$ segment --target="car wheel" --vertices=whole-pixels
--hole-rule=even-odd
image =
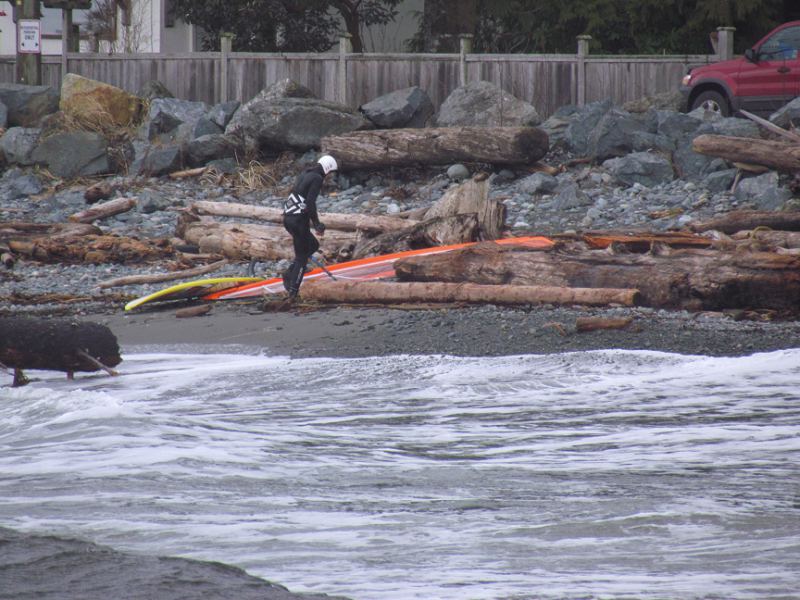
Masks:
[[[703,107],[706,110],[711,111],[725,117],[730,116],[731,110],[726,97],[722,94],[716,91],[705,91],[697,96],[692,103],[691,110]]]

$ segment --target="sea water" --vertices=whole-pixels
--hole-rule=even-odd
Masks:
[[[692,598],[797,598],[800,593],[800,349],[730,358],[616,351],[482,358],[435,356],[298,360],[237,352],[214,354],[182,349],[159,353],[137,348],[127,350],[118,377],[83,373],[70,382],[61,373],[33,372],[37,380],[23,388],[0,387],[0,525],[27,534],[53,534],[86,540],[127,552],[220,561],[301,592],[339,594],[353,599]]]

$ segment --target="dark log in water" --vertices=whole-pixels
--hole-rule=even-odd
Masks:
[[[65,371],[70,378],[74,372],[93,372],[101,369],[113,374],[112,368],[122,361],[117,340],[108,327],[96,323],[66,319],[49,319],[26,317],[0,317],[0,361],[5,367],[14,369],[14,385],[24,385],[27,381],[22,369],[35,369]]]

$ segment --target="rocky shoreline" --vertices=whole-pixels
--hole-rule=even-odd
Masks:
[[[453,186],[482,171],[489,176],[489,199],[504,204],[508,236],[573,234],[589,231],[642,232],[676,231],[734,210],[797,211],[799,204],[797,179],[777,172],[744,173],[722,159],[692,152],[691,140],[705,133],[761,138],[760,126],[746,119],[721,117],[701,111],[688,114],[655,103],[626,109],[599,102],[582,107],[565,107],[538,125],[549,137],[550,150],[539,163],[520,166],[477,164],[350,170],[331,176],[318,203],[321,212],[384,216],[408,213],[431,206]],[[367,310],[373,315],[363,341],[343,344],[341,340],[361,340],[360,326],[330,325],[321,337],[335,341],[327,344],[307,338],[305,350],[288,335],[271,335],[272,350],[300,356],[321,354],[355,356],[404,352],[476,353],[490,355],[613,347],[714,354],[735,354],[795,346],[796,318],[769,311],[736,310],[724,315],[643,309],[591,309],[541,306],[506,309],[488,307],[432,307],[416,310],[324,308],[322,321],[357,322]],[[186,337],[179,329],[206,331],[208,321],[224,320],[229,329],[237,330],[234,318],[267,322],[285,319],[284,330],[295,331],[313,308],[306,305],[286,315],[264,311],[259,302],[215,305],[210,314],[170,328],[165,322],[174,320],[173,306],[159,306],[133,315],[123,314],[124,303],[166,287],[174,282],[105,287],[100,284],[122,277],[162,273],[183,268],[176,259],[133,263],[43,263],[20,255],[13,267],[0,268],[0,315],[64,316],[102,319],[129,333],[142,321],[161,319],[161,325],[177,342]],[[213,161],[196,177],[172,178],[137,170],[100,179],[114,198],[135,198],[135,208],[94,223],[106,234],[182,243],[174,238],[179,215],[199,199],[279,208],[298,171],[316,159],[316,150],[287,152],[261,163],[216,165]],[[60,178],[22,160],[10,161],[0,179],[0,221],[8,223],[66,223],[70,216],[87,209],[86,189],[99,179]],[[158,143],[167,143],[169,135],[195,135],[198,147],[207,143],[209,120],[246,124],[272,103],[313,102],[307,98],[284,98],[293,87],[284,82],[243,107],[204,107],[174,99],[154,101],[141,131],[158,130]],[[632,324],[619,330],[574,335],[576,318],[587,314],[603,316],[625,314]],[[0,140],[6,158],[26,156],[21,150],[29,129],[14,126]],[[248,264],[232,261],[208,276],[243,276]],[[286,261],[259,262],[257,274],[272,278],[286,267]],[[789,104],[783,118],[798,119],[800,102]],[[245,137],[256,143],[267,129],[254,129]],[[387,103],[378,99],[371,110],[382,115]],[[188,341],[214,343],[220,334]],[[138,343],[149,343],[143,336],[130,335]],[[357,317],[327,318],[339,312]],[[445,106],[435,118],[445,121]],[[260,324],[241,326],[242,333]],[[172,132],[165,130],[184,119]],[[481,88],[463,94],[487,92]]]

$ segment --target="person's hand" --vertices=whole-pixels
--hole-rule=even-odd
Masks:
[[[325,227],[324,223],[320,222],[314,225],[316,233],[320,235],[320,236],[324,235],[326,227]]]

